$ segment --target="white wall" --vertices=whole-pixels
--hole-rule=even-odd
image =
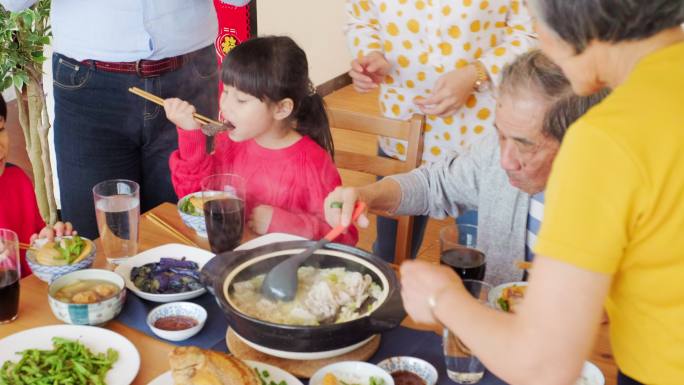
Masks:
[[[2,95],[5,101],[8,102],[15,99],[16,98],[14,90],[10,87],[9,89],[2,91]]]
[[[291,37],[306,51],[309,64],[310,76],[314,84],[318,85],[348,71],[348,67],[351,59],[347,49],[343,29],[346,18],[344,10],[345,0],[257,0],[257,27],[259,35],[266,35],[283,34]]]

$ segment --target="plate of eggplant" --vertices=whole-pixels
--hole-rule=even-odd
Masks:
[[[150,301],[162,303],[187,300],[200,296],[206,291],[200,280],[200,269],[215,255],[208,251],[194,247],[180,244],[166,244],[143,252],[119,265],[114,271],[122,276],[128,289],[139,297]]]

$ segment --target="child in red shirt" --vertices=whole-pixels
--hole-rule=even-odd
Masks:
[[[341,184],[341,179],[332,159],[333,147],[330,129],[322,98],[315,91],[308,75],[308,65],[305,52],[289,37],[272,36],[249,40],[234,48],[223,61],[222,76],[224,87],[220,102],[220,109],[223,121],[235,129],[215,136],[215,152],[206,154],[205,138],[200,129],[200,125],[192,116],[195,107],[179,99],[166,99],[164,107],[168,118],[178,126],[179,148],[171,155],[170,166],[173,185],[179,197],[199,191],[201,178],[211,174],[228,172],[242,176],[246,181],[246,215],[249,227],[256,233],[283,232],[314,239],[320,239],[332,228],[326,223],[322,209],[324,200],[328,193]],[[348,232],[339,237],[336,241],[353,245],[358,239],[356,229],[350,228]]]
[[[35,234],[41,231],[41,237],[54,237],[54,233],[44,228],[45,224],[41,216],[37,205],[33,186],[27,175],[17,166],[7,163],[9,148],[9,137],[5,127],[7,108],[4,99],[0,93],[0,228],[9,229],[17,233],[19,242],[28,244],[34,240]],[[57,236],[72,234],[71,225],[58,223],[54,226]],[[21,250],[21,274],[22,278],[32,273],[25,259],[25,251]]]

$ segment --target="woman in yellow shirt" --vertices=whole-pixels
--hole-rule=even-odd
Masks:
[[[592,347],[604,305],[610,318],[611,344],[620,371],[618,384],[681,385],[684,381],[684,95],[684,3],[680,0],[636,0],[625,2],[610,0],[532,0],[528,1],[539,23],[537,30],[541,48],[562,67],[577,94],[586,95],[608,86],[613,92],[571,127],[556,158],[546,192],[545,215],[535,251],[537,256],[525,300],[514,315],[479,306],[464,290],[460,280],[450,269],[417,262],[408,262],[401,267],[405,308],[414,319],[425,322],[442,322],[459,336],[491,371],[512,384],[572,384]]]

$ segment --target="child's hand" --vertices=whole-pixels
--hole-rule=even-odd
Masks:
[[[58,222],[52,227],[46,226],[41,230],[39,234],[33,234],[30,238],[30,242],[32,245],[34,241],[39,238],[46,238],[50,241],[53,241],[55,237],[60,237],[65,236],[76,235],[77,233],[70,222],[62,223],[64,222]]]
[[[257,234],[261,235],[266,234],[270,225],[272,219],[273,213],[273,207],[266,205],[259,205],[252,210],[251,215],[247,223],[248,227]]]
[[[177,98],[164,99],[164,108],[167,118],[177,126],[188,131],[196,130],[200,128],[200,123],[193,118],[193,113],[195,113],[195,107],[187,102]]]
[[[382,82],[384,78],[390,71],[392,66],[381,52],[373,52],[358,59],[354,59],[351,63],[351,68],[349,74],[353,81],[354,88],[359,92],[367,92],[375,88]]]

